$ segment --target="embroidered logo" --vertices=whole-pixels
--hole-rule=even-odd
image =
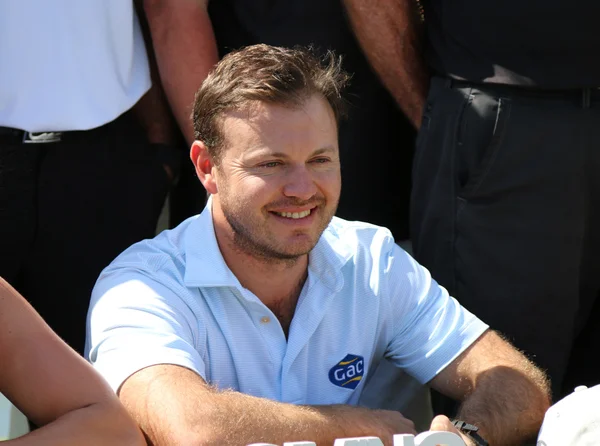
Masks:
[[[364,375],[364,358],[361,356],[348,354],[338,363],[329,370],[329,379],[334,385],[345,388],[354,389],[358,386]]]

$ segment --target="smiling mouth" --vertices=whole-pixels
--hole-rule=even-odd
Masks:
[[[276,214],[282,217],[294,219],[299,219],[304,218],[311,214],[312,210],[313,209],[309,209],[304,211],[291,213],[292,212],[273,212]]]

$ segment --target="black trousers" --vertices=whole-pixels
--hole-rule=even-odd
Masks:
[[[415,154],[411,203],[411,234],[416,259],[431,270],[432,276],[466,307],[523,350],[551,376],[555,399],[572,391],[576,384],[600,384],[600,370],[593,360],[600,350],[600,322],[597,296],[600,286],[600,94],[581,90],[539,93],[514,87],[473,85],[434,77],[429,95]]]
[[[15,136],[0,134],[0,274],[24,295],[52,328],[68,343],[81,354],[84,348],[86,315],[92,288],[101,270],[132,243],[154,235],[159,214],[167,192],[168,182],[164,169],[154,155],[143,134],[129,114],[125,114],[112,123],[90,131],[64,133],[61,142],[42,144],[24,144]]]

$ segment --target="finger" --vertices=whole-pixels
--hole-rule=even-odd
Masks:
[[[458,433],[458,430],[454,426],[448,417],[444,415],[437,415],[432,421],[430,427],[430,431],[448,431]]]
[[[433,419],[430,427],[430,431],[446,431],[454,433],[460,436],[464,443],[468,446],[473,445],[473,440],[464,434],[455,427],[447,416],[442,415],[438,415]]]

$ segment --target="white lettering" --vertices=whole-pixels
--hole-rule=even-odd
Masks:
[[[466,446],[461,437],[454,433],[443,431],[429,431],[418,434],[416,437],[410,434],[398,434],[393,436],[393,446]],[[376,437],[357,437],[353,438],[336,439],[333,446],[383,446],[382,440]],[[315,442],[305,441],[299,441],[295,442],[286,442],[282,446],[316,446]],[[278,446],[270,443],[255,443],[246,446]]]
[[[301,441],[297,442],[284,442],[283,446],[317,446],[316,443],[308,441]]]
[[[360,374],[362,374],[364,370],[364,360],[361,360],[357,362],[356,367],[356,371]]]
[[[357,438],[336,439],[333,446],[383,446],[383,442],[379,438],[375,437],[355,437]]]
[[[415,437],[409,434],[394,435],[393,440],[394,441],[393,446],[436,446],[440,445],[451,446],[466,446],[461,437],[454,433],[443,431],[428,431],[420,434]]]
[[[356,375],[355,366],[353,365],[349,365],[347,372],[347,377],[350,378],[354,377]]]
[[[334,376],[337,381],[342,381],[346,379],[346,376],[343,370],[344,369],[336,369],[334,373]],[[341,373],[341,376],[338,374]]]

